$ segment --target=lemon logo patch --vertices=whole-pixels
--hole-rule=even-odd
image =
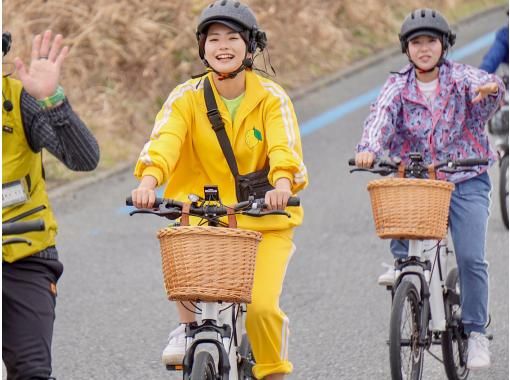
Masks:
[[[258,143],[263,141],[263,137],[261,131],[254,127],[248,131],[245,136],[245,139],[246,143],[250,148],[254,148]]]

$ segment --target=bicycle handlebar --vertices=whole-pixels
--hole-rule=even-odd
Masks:
[[[184,202],[174,200],[170,199],[160,198],[156,198],[154,203],[153,208],[157,208],[158,207],[166,202],[167,207],[175,207],[182,208]],[[258,200],[254,200],[253,202],[247,201],[240,202],[230,207],[236,211],[247,207],[251,204],[255,204],[259,205],[255,208],[267,208],[267,204],[263,203],[263,198]],[[300,197],[290,197],[287,203],[287,206],[292,207],[300,206]],[[126,197],[126,206],[133,206],[132,196]],[[198,208],[201,209],[202,207]]]
[[[479,166],[488,165],[488,158],[467,158],[469,159],[451,160],[446,160],[433,164],[432,167],[434,171],[438,170],[444,172],[451,173],[474,170],[472,169],[466,169],[474,166]],[[365,171],[385,175],[397,172],[399,167],[399,163],[383,159],[379,160],[375,159],[371,168],[362,168],[352,169],[351,172],[356,171]],[[404,170],[406,174],[410,173],[415,174],[423,172],[424,173],[428,171],[428,166],[419,161],[412,161],[411,163],[405,166]],[[355,159],[351,157],[348,161],[349,166],[355,166]]]
[[[192,204],[190,206],[189,214],[194,216],[203,217],[219,217],[227,215],[229,209],[235,212],[254,217],[259,217],[267,215],[285,215],[291,217],[286,211],[280,210],[263,211],[268,208],[263,199],[253,200],[243,201],[231,206],[215,205],[208,205],[196,206]],[[181,216],[184,202],[162,198],[157,198],[151,209],[139,209],[131,212],[130,215],[137,213],[146,213],[153,214],[175,220]],[[300,205],[300,199],[297,197],[290,197],[286,205],[295,207]],[[132,197],[126,197],[126,206],[133,206]],[[160,209],[157,211],[153,210]]]
[[[15,235],[33,231],[42,231],[45,229],[45,225],[44,220],[40,219],[25,222],[3,223],[2,226],[2,235]]]

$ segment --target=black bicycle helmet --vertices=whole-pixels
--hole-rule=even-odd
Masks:
[[[427,35],[439,38],[442,42],[443,52],[450,46],[453,46],[455,42],[456,36],[451,30],[447,21],[441,13],[432,9],[425,8],[412,11],[405,19],[401,27],[399,38],[401,45],[402,52],[406,54],[409,41],[418,36],[423,35]]]
[[[202,12],[199,18],[196,32],[196,36],[199,47],[199,55],[206,66],[210,66],[205,59],[205,41],[208,29],[211,24],[220,23],[239,33],[246,43],[247,47],[246,55],[255,53],[258,47],[261,51],[266,47],[267,41],[265,33],[259,29],[255,15],[249,7],[237,1],[229,0],[218,0],[206,7]],[[253,59],[245,58],[242,66],[234,72],[232,77],[246,67],[251,67],[253,63]]]

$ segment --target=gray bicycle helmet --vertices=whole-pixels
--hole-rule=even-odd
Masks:
[[[453,46],[455,42],[456,36],[451,30],[447,21],[441,13],[432,9],[424,8],[412,11],[405,19],[401,27],[399,38],[401,45],[402,52],[406,53],[409,41],[421,35],[426,35],[439,38],[442,42],[443,52],[450,46]]]
[[[199,54],[201,59],[204,60],[204,52],[205,36],[210,25],[214,23],[220,23],[238,32],[245,41],[247,45],[247,53],[254,53],[258,47],[261,51],[266,47],[267,39],[265,33],[259,29],[255,15],[249,7],[237,1],[229,0],[218,0],[206,7],[202,12],[199,18],[196,35],[199,46]]]

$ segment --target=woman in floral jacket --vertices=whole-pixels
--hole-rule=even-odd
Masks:
[[[445,58],[449,46],[454,44],[455,38],[445,18],[437,11],[430,9],[419,9],[414,11],[405,19],[399,36],[403,52],[409,57],[410,64],[400,71],[389,76],[365,123],[362,138],[357,146],[356,165],[363,168],[371,167],[374,159],[387,151],[390,157],[401,157],[404,163],[409,163],[409,152],[420,152],[426,163],[440,162],[447,159],[488,158],[490,164],[494,163],[495,156],[490,147],[484,125],[495,111],[505,90],[502,81],[497,77],[470,66],[450,61]],[[461,289],[462,318],[465,332],[469,335],[467,367],[471,369],[489,367],[490,355],[485,330],[488,318],[488,272],[485,257],[485,241],[490,202],[491,185],[486,166],[475,167],[475,172],[464,172],[452,174],[439,173],[439,177],[457,184],[452,195],[450,210],[450,227],[458,264]],[[392,240],[391,251],[395,257],[407,257],[407,241]],[[393,267],[377,281],[382,285],[392,285],[396,275]]]

